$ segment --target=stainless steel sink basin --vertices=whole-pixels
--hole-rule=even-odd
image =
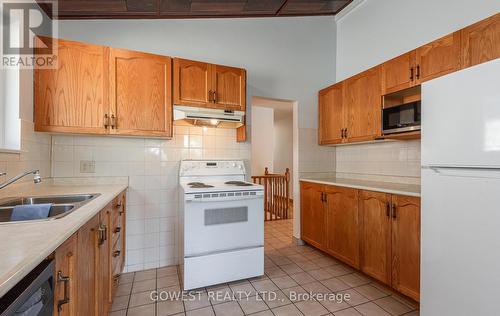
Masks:
[[[20,205],[30,205],[51,203],[52,205],[47,218],[43,219],[35,219],[30,221],[39,220],[47,220],[61,218],[76,210],[87,203],[101,195],[99,194],[79,194],[75,195],[40,196],[18,197],[6,198],[0,200],[0,223],[11,222],[11,215],[15,206]]]
[[[19,205],[34,204],[43,204],[47,203],[58,204],[68,204],[81,203],[90,200],[94,198],[94,194],[84,194],[80,195],[76,195],[54,196],[27,197],[22,197],[10,199],[6,202],[0,201],[0,207],[13,206]]]

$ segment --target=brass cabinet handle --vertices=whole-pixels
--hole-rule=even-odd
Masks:
[[[121,231],[121,227],[117,227],[114,229],[114,233],[119,233]]]
[[[104,114],[104,126],[106,130],[109,126],[109,118],[108,114]]]
[[[118,250],[113,252],[113,257],[118,257],[120,255],[121,251]]]
[[[412,66],[410,69],[410,81],[413,81],[414,75],[414,69]]]
[[[348,128],[345,128],[345,130],[344,137],[347,138],[348,138]]]
[[[99,235],[98,240],[98,244],[99,246],[103,244],[107,239],[107,229],[106,225],[102,224],[100,224],[98,228]]]
[[[117,119],[113,113],[111,116],[111,129],[116,129],[117,127]]]
[[[420,77],[420,65],[417,65],[416,70],[416,79],[419,79]]]
[[[63,276],[63,275],[62,271],[58,271],[57,276],[57,282],[59,283],[63,282],[64,284],[64,295],[63,299],[58,301],[58,312],[61,312],[62,308],[62,306],[68,303],[69,303],[70,299],[69,294],[69,287],[70,277],[66,276]]]
[[[209,90],[208,93],[208,100],[211,104],[212,100],[212,90]]]
[[[389,218],[390,217],[391,207],[389,202],[387,202],[386,205],[386,216]]]
[[[397,218],[397,206],[398,205],[394,204],[392,206],[392,218],[395,219]]]
[[[213,103],[217,103],[217,92],[215,91],[213,91]]]

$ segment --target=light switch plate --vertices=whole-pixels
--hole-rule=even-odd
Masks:
[[[95,173],[95,161],[85,160],[81,160],[80,163],[80,173]]]

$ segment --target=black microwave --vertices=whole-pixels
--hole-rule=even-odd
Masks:
[[[383,134],[389,134],[420,130],[421,126],[421,101],[414,101],[416,102],[407,103],[386,108],[383,109],[382,114],[382,130]]]

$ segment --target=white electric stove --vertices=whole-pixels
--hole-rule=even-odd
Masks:
[[[264,271],[264,195],[262,186],[245,181],[246,173],[243,161],[233,160],[183,160],[180,167],[180,199],[181,203],[180,228],[180,255],[183,274],[183,288],[187,290],[263,275]]]

